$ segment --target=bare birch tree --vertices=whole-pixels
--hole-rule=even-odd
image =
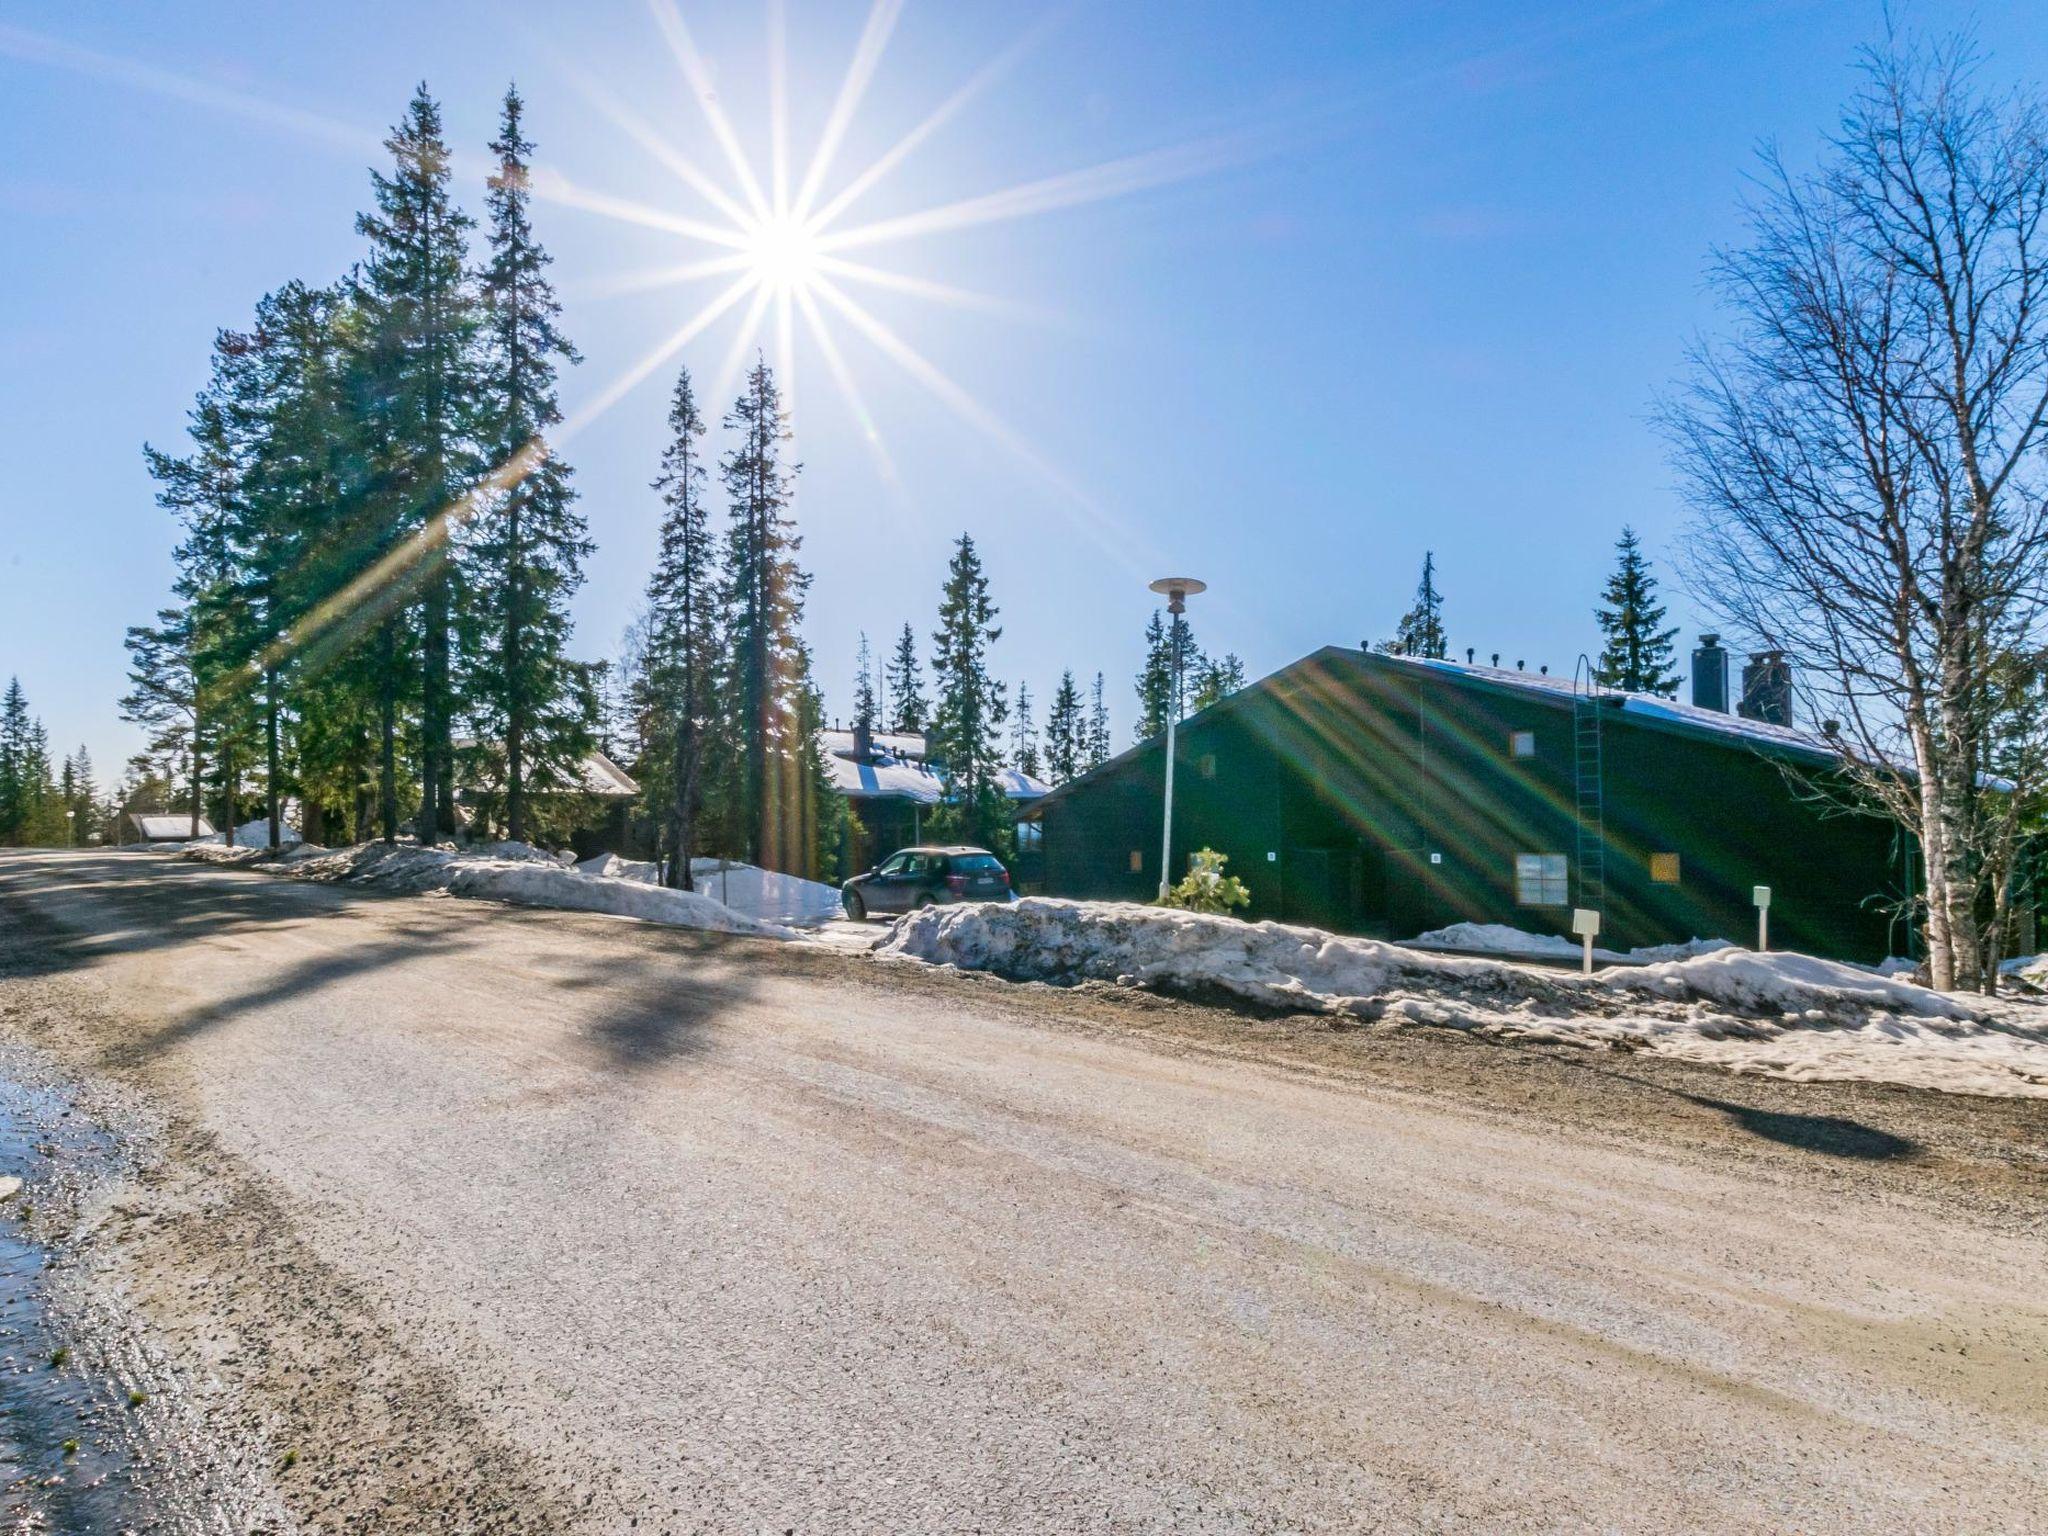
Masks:
[[[2020,800],[1991,777],[2011,658],[2040,653],[2048,524],[2042,438],[2048,403],[2048,249],[2040,226],[2048,197],[2043,111],[2033,97],[1985,95],[1967,42],[1918,47],[1895,39],[1866,58],[1863,79],[1819,171],[1799,176],[1769,153],[1746,246],[1716,254],[1712,277],[1737,321],[1729,338],[1697,349],[1691,378],[1663,412],[1698,519],[1687,565],[1699,590],[1735,627],[1798,659],[1809,704],[1839,725],[1850,780],[1863,801],[1894,816],[1918,838],[1924,872],[1924,920],[1932,982],[1942,988],[1977,986],[1988,977]]]

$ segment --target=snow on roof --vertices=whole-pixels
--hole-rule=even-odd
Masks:
[[[834,791],[850,799],[896,799],[936,805],[945,794],[939,778],[925,760],[925,737],[916,733],[877,733],[873,739],[872,760],[864,764],[855,760],[853,731],[831,729],[819,732]],[[1050,785],[1013,767],[998,770],[998,782],[1005,797],[1013,801],[1034,801],[1049,792]]]
[[[1620,701],[1617,707],[1625,717],[1740,739],[1749,743],[1834,758],[1841,756],[1837,746],[1818,734],[1795,727],[1781,726],[1685,703],[1656,695],[1602,688],[1602,697]],[[1386,653],[1370,653],[1373,659],[1411,668],[1444,672],[1571,703],[1575,691],[1572,677]]]
[[[212,837],[215,830],[203,815],[195,824],[189,814],[131,814],[131,820],[144,840],[153,841],[181,841],[199,837]]]
[[[635,798],[639,793],[639,785],[604,753],[592,749],[578,765],[584,791],[594,796],[609,798]]]

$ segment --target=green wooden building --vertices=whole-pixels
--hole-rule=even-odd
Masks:
[[[1397,939],[1465,920],[1564,935],[1575,905],[1603,913],[1602,945],[1623,948],[1709,936],[1755,942],[1754,886],[1771,887],[1773,944],[1860,962],[1913,953],[1903,902],[1914,883],[1913,841],[1889,818],[1845,813],[1811,788],[1837,759],[1827,736],[1792,726],[1790,676],[1782,657],[1756,656],[1745,670],[1739,712],[1728,712],[1727,652],[1708,636],[1695,656],[1694,703],[1601,690],[1546,674],[1326,647],[1187,720],[1178,730],[1174,856],[1177,876],[1194,848],[1217,848],[1253,892],[1252,916]],[[1041,823],[1045,892],[1081,898],[1151,900],[1158,887],[1164,742],[1155,738],[1044,796],[1027,814]]]

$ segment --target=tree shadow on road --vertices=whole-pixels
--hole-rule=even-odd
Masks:
[[[1575,1069],[1636,1085],[1721,1114],[1743,1130],[1762,1139],[1809,1152],[1852,1160],[1889,1161],[1911,1157],[1922,1150],[1918,1142],[1844,1117],[1783,1112],[1693,1093],[1631,1074],[1572,1061]]]

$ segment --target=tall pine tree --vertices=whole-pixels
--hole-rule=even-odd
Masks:
[[[793,873],[811,866],[816,849],[804,836],[814,825],[803,764],[816,747],[799,707],[809,679],[799,631],[808,579],[795,562],[800,542],[789,514],[796,466],[784,466],[783,454],[790,432],[771,370],[758,358],[724,424],[739,440],[720,462],[729,509],[724,596],[729,645],[724,704],[737,749],[732,800],[736,827],[750,863]]]
[[[1442,620],[1442,598],[1435,585],[1433,552],[1426,552],[1424,565],[1417,587],[1414,605],[1400,620],[1391,648],[1403,655],[1441,660],[1448,654],[1448,644]]]
[[[356,228],[371,241],[357,290],[364,317],[363,388],[382,537],[375,553],[391,561],[374,599],[382,615],[375,643],[380,686],[379,729],[381,819],[387,840],[395,837],[399,813],[396,759],[406,631],[397,604],[417,597],[420,801],[415,831],[428,844],[454,829],[452,640],[457,596],[451,552],[460,501],[472,487],[479,427],[476,383],[478,311],[467,261],[466,237],[474,222],[449,197],[450,161],[439,108],[422,83],[386,144],[394,160],[391,172],[372,171],[376,211],[359,215]]]
[[[718,720],[715,687],[721,655],[720,586],[705,490],[702,440],[706,431],[687,370],[678,373],[668,416],[669,438],[654,485],[664,504],[658,561],[648,588],[648,618],[638,715],[645,723],[650,790],[659,797],[654,804],[663,877],[671,888],[692,889],[691,861],[697,850],[699,817],[705,801],[707,751]]]
[[[1606,639],[1595,668],[1596,680],[1603,686],[1629,691],[1673,696],[1680,681],[1673,669],[1675,627],[1660,629],[1667,609],[1656,600],[1657,585],[1633,528],[1625,527],[1617,543],[1618,562],[1603,591],[1604,605],[1596,609],[1596,619]]]
[[[1017,687],[1015,704],[1012,712],[1011,763],[1017,770],[1034,778],[1038,777],[1041,771],[1038,737],[1032,714],[1032,701],[1027,683],[1020,682]]]
[[[1048,714],[1045,735],[1045,764],[1048,775],[1054,784],[1064,783],[1078,775],[1086,765],[1088,728],[1083,713],[1082,700],[1071,669],[1063,671]]]
[[[945,798],[934,824],[966,841],[1001,852],[1008,838],[1007,805],[998,775],[1001,765],[1000,729],[1006,717],[1005,689],[989,672],[988,650],[1002,632],[994,623],[998,610],[990,599],[988,583],[970,535],[963,534],[949,563],[934,641],[932,666],[936,697],[931,729]]]
[[[1091,705],[1088,729],[1085,768],[1091,770],[1108,761],[1111,755],[1112,744],[1109,715],[1105,699],[1104,675],[1099,670],[1094,677],[1091,693]]]
[[[866,634],[863,630],[859,635],[857,651],[853,726],[872,732],[880,728],[878,703],[872,654]]]
[[[1221,659],[1205,658],[1194,677],[1189,704],[1191,712],[1203,710],[1240,690],[1247,684],[1243,663],[1234,653],[1227,653]]]
[[[1136,729],[1138,741],[1145,741],[1165,731],[1170,710],[1177,718],[1183,711],[1188,682],[1202,671],[1206,663],[1195,643],[1186,616],[1172,616],[1170,622],[1155,610],[1145,632],[1146,658],[1135,685],[1140,707]],[[1177,651],[1179,664],[1180,698],[1175,697]]]
[[[516,89],[507,89],[498,137],[489,145],[498,165],[488,184],[490,258],[480,284],[486,354],[483,375],[486,456],[502,489],[481,502],[465,555],[475,637],[464,691],[486,752],[500,753],[507,835],[515,841],[528,837],[528,785],[555,791],[579,784],[581,760],[591,747],[588,676],[567,654],[569,599],[582,582],[582,562],[592,549],[565,465],[546,440],[561,418],[556,391],[557,364],[580,361],[559,325],[560,306],[545,271],[552,260],[535,239],[530,220],[529,166],[533,145],[523,131],[523,104]]]
[[[906,733],[922,732],[931,724],[930,709],[924,694],[920,665],[913,627],[905,623],[884,672],[887,689],[894,706],[894,729]]]

